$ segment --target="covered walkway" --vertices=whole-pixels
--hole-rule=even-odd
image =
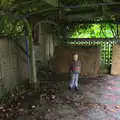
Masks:
[[[40,93],[41,90],[31,91],[33,92],[27,92],[30,94],[26,95],[25,92],[22,96],[22,98],[18,103],[14,102],[13,107],[6,109],[6,111],[9,117],[9,119],[11,118],[14,120],[120,120],[120,99],[119,101],[120,95],[120,77],[118,76],[112,76],[108,75],[110,76],[92,77],[84,78],[80,78],[80,90],[76,92],[77,91],[71,91],[67,90],[68,85],[68,81],[66,81],[66,77],[64,76],[57,76],[57,79],[53,79],[54,81],[50,83],[49,81],[47,85],[45,83],[44,89],[42,88],[43,87],[39,88],[44,90],[43,93]],[[0,110],[2,112],[3,109]],[[8,110],[11,109],[11,111]]]
[[[0,0],[0,15],[2,19],[0,21],[1,24],[0,29],[0,38],[13,38],[10,40],[0,39],[0,72],[1,76],[0,87],[1,96],[6,95],[0,101],[0,120],[120,120],[120,76],[106,75],[109,74],[120,75],[120,9],[120,2],[117,0],[92,0],[94,1],[86,0],[24,0]],[[59,74],[68,74],[68,65],[71,58],[71,53],[76,50],[80,56],[80,60],[82,64],[81,72],[81,76],[92,76],[90,77],[81,77],[79,85],[80,89],[79,91],[69,91],[68,89],[69,76]],[[53,74],[49,79],[49,75],[53,72],[60,75]],[[30,84],[24,84],[23,80],[27,80],[25,82]],[[105,74],[105,76],[97,76],[97,75]],[[8,98],[5,97],[10,93],[7,92],[11,92]],[[63,48],[56,52],[59,47]],[[54,58],[58,58],[55,61]],[[19,87],[19,83],[22,83]],[[86,32],[86,34],[82,34]],[[65,48],[69,47],[69,49]]]
[[[120,94],[120,77],[114,76],[107,76],[103,77],[87,78],[85,79],[80,81],[80,90],[77,92],[71,92],[67,90],[66,91],[67,84],[64,88],[64,90],[59,96],[58,95],[59,99],[57,104],[53,104],[52,106],[53,108],[55,107],[56,109],[52,111],[46,113],[46,120],[120,120],[120,100],[119,102]],[[62,87],[65,84],[61,84]],[[61,100],[61,103],[59,103],[60,102]]]

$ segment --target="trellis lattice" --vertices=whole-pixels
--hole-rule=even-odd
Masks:
[[[111,39],[112,38],[108,39],[110,38],[104,39],[99,39],[101,38],[95,39],[81,39],[83,38],[78,39],[80,38],[76,39],[72,38],[72,39],[70,38],[68,39],[62,39],[61,42],[62,40],[61,44],[64,45],[76,46],[79,47],[87,46],[89,47],[98,45],[96,46],[100,46],[101,50],[101,54],[100,59],[101,57],[100,63],[101,61],[101,67],[108,68],[111,66],[112,60],[112,46],[115,44],[119,43],[120,41],[119,39],[113,39],[115,38]]]

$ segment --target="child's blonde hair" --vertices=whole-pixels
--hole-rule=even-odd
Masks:
[[[77,55],[78,57],[78,53],[73,53],[72,56]]]

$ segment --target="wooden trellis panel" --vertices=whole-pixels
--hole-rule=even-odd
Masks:
[[[82,38],[78,39],[80,38],[75,39],[77,38],[70,38],[66,39],[66,38],[61,40],[64,41],[60,44],[65,45],[71,45],[76,46],[76,45],[81,47],[84,46],[92,46],[97,45],[101,47],[101,54],[100,56],[101,60],[100,58],[101,67],[107,68],[111,66],[112,58],[112,46],[119,42],[120,40],[120,39],[115,39],[111,38],[107,39],[103,39],[97,38],[99,39],[95,38],[96,39],[89,38],[91,39]]]
[[[116,75],[120,75],[120,44],[116,44],[118,45],[114,45],[113,48],[113,54],[112,61],[111,74]]]
[[[53,62],[52,71],[56,73],[68,73],[69,71],[69,67],[71,63],[71,57],[72,53],[77,52],[79,56],[79,60],[81,61],[81,75],[97,75],[99,71],[100,67],[100,50],[98,46],[87,47],[85,46],[81,48],[74,46],[76,47],[72,46],[56,46],[55,48]],[[94,52],[95,51],[97,52]]]

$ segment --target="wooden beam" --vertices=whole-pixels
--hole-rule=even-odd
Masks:
[[[94,21],[76,21],[72,22],[74,21],[61,20],[61,23],[63,23],[67,25],[72,24],[70,23],[81,24],[93,24],[106,23],[114,23],[115,25],[116,22],[112,20],[108,20]]]
[[[58,7],[58,0],[42,0],[49,4],[55,7]]]
[[[68,15],[61,18],[69,21],[85,20],[87,20],[87,19],[101,16],[100,12],[94,12],[90,14],[89,13],[87,14],[80,14]]]
[[[92,14],[96,12],[101,12],[100,8],[88,8],[90,9],[86,8],[88,9],[77,9],[69,11],[67,11],[63,9],[65,11],[62,11],[66,14],[72,15],[77,14],[84,14],[82,15],[87,14],[89,14],[87,13]]]
[[[46,12],[53,11],[57,10],[57,8],[49,8],[47,9],[40,10],[38,11],[32,12],[28,15],[25,16],[28,16],[29,18],[29,16],[42,14],[42,13]]]
[[[85,42],[89,41],[93,42],[106,41],[104,42],[115,41],[120,42],[120,39],[118,38],[62,38],[60,39],[65,41],[72,42],[80,42],[81,40],[81,42],[85,41]]]
[[[29,41],[29,47],[30,61],[30,83],[32,87],[35,87],[36,85],[37,80],[36,77],[36,69],[35,62],[33,61],[35,61],[34,57],[33,44],[32,31],[32,30],[31,26],[29,22],[25,17],[23,20],[27,31],[25,32],[27,32],[27,36]]]
[[[98,6],[102,6],[115,5],[120,5],[120,2],[108,2],[110,3],[106,2],[107,3],[103,2],[105,3],[101,3],[89,4],[85,4],[77,5],[71,6],[73,5],[69,6],[66,6],[64,5],[61,7],[66,8],[70,8],[71,9],[85,7],[89,7],[93,6],[91,7]]]

